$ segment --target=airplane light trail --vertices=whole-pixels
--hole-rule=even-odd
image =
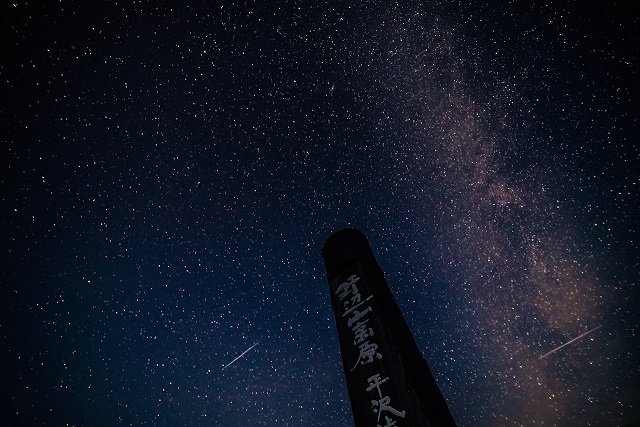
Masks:
[[[576,337],[554,349],[540,357],[539,359],[542,359],[557,351],[565,346],[566,346],[585,336],[598,329],[602,327],[602,325],[598,325],[598,326]]]
[[[260,343],[258,341],[238,356],[225,366],[221,369],[223,370],[225,369],[241,358],[248,352]]]

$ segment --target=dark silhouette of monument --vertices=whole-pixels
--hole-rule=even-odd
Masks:
[[[344,229],[331,236],[321,248],[329,283],[332,305],[336,321],[344,369],[356,427],[365,426],[428,426],[435,427],[456,425],[426,361],[419,350],[369,245],[367,238],[356,229]]]

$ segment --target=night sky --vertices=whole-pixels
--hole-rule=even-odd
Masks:
[[[343,227],[354,227],[366,234],[396,298],[459,426],[614,426],[640,422],[640,17],[615,2],[497,2],[469,7],[463,2],[242,2],[94,2],[60,1],[6,3],[0,13],[0,250],[0,425],[349,426],[353,424],[321,250],[324,240]]]

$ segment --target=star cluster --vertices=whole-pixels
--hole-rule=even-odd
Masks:
[[[352,421],[320,248],[331,232],[353,226],[367,234],[393,292],[460,426],[531,425],[628,425],[640,421],[639,274],[638,27],[638,17],[616,4],[526,4],[476,5],[430,2],[279,2],[176,5],[164,2],[83,4],[17,2],[7,7],[1,18],[2,156],[0,233],[3,253],[0,329],[2,423],[8,425],[351,425]],[[592,332],[545,357],[541,357],[593,328]]]

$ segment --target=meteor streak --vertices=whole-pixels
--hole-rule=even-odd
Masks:
[[[246,350],[243,352],[229,363],[222,368],[223,371],[225,369],[241,358],[248,352],[260,343],[258,341]]]
[[[585,336],[598,329],[602,327],[602,325],[598,325],[598,326],[576,337],[554,349],[545,354],[538,359],[542,359],[557,351],[563,347],[568,345]]]

